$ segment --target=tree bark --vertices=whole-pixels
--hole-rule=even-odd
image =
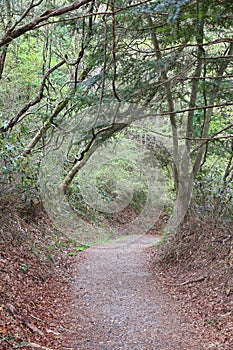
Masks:
[[[4,71],[5,62],[7,54],[8,45],[7,44],[4,48],[3,46],[2,52],[0,58],[0,80],[2,79],[3,69]]]

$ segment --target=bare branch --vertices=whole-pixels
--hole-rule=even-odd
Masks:
[[[13,30],[9,29],[5,34],[0,41],[0,47],[1,47],[9,43],[14,40],[14,39],[19,37],[25,33],[32,30],[36,28],[37,25],[48,20],[49,18],[59,16],[75,10],[86,4],[91,2],[93,0],[79,0],[75,1],[69,5],[53,10],[48,10],[43,13],[39,16],[35,18],[31,21],[24,25],[18,28]]]
[[[46,132],[50,127],[53,122],[54,124],[54,118],[56,118],[59,114],[67,105],[70,100],[70,96],[68,96],[68,97],[58,103],[54,110],[52,114],[47,121],[45,121],[41,128],[38,131],[34,137],[29,143],[26,147],[22,155],[25,156],[31,153],[32,150],[44,135]]]
[[[41,101],[44,96],[45,95],[43,95],[46,82],[48,78],[54,71],[66,63],[65,59],[57,64],[49,70],[47,72],[44,76],[41,83],[39,91],[36,97],[25,104],[17,114],[16,116],[11,118],[6,125],[1,127],[0,130],[1,133],[6,132],[10,129],[11,129],[17,124],[19,120],[23,120],[22,119],[21,117],[27,112],[29,108],[37,104]]]
[[[194,140],[200,140],[200,141],[204,140],[204,142],[203,142],[196,148],[191,152],[191,156],[192,155],[208,142],[217,139],[215,140],[219,140],[222,138],[216,136],[227,130],[231,128],[232,126],[233,128],[233,124],[231,124],[229,125],[217,132],[209,138],[196,138],[192,140],[196,141]],[[229,137],[227,136],[231,136],[230,139],[231,137],[232,139],[233,135],[227,135],[226,135],[228,139]],[[223,137],[224,139],[225,137],[225,136]]]
[[[60,187],[65,194],[67,190],[73,179],[78,172],[86,163],[91,156],[102,144],[102,142],[108,139],[113,135],[128,126],[128,124],[122,123],[115,124],[113,123],[112,125],[104,127],[96,132],[92,129],[92,137],[85,150],[84,151],[74,164],[72,168],[67,175]],[[96,142],[97,138],[99,134],[104,134],[103,138],[100,142]]]
[[[20,22],[22,22],[22,21],[29,13],[32,9],[40,5],[43,1],[44,0],[41,0],[34,4],[34,0],[32,0],[29,6],[24,12],[21,16],[14,24],[10,29],[9,27],[9,31],[13,31]]]
[[[229,135],[217,136],[213,136],[205,138],[202,137],[198,138],[190,138],[184,137],[186,138],[180,138],[183,139],[187,139],[193,141],[205,141],[201,146],[210,141],[220,140],[225,139],[231,139],[233,138],[233,134],[227,134]]]
[[[91,17],[95,17],[99,15],[107,15],[111,16],[130,9],[131,8],[137,7],[150,2],[154,0],[146,0],[135,4],[129,5],[125,7],[119,8],[113,12],[114,11],[107,11],[89,12],[85,14],[76,16],[73,16],[69,18],[65,18],[54,21],[49,21],[46,23],[40,24],[35,27],[35,29],[37,29],[43,26],[50,24],[54,24],[63,22],[72,21],[76,19],[81,19]],[[167,13],[157,12],[156,11],[156,15],[161,16],[167,15]]]
[[[161,117],[163,115],[168,115],[172,113],[173,114],[179,114],[187,112],[191,110],[202,110],[216,108],[231,106],[233,105],[233,102],[228,102],[230,103],[225,102],[227,103],[216,104],[206,105],[200,106],[189,108],[178,110],[176,110],[172,112],[168,111],[162,112],[160,113]]]

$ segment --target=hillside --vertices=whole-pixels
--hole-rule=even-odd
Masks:
[[[75,316],[72,310],[75,297],[74,278],[74,271],[82,261],[85,266],[85,253],[77,251],[78,242],[70,242],[58,232],[54,228],[41,206],[27,207],[11,202],[1,202],[1,245],[0,268],[2,277],[0,281],[1,293],[1,345],[3,349],[21,348],[26,347],[46,349],[64,349],[67,337],[75,337],[74,322]],[[178,235],[166,243],[147,249],[148,261],[148,271],[152,271],[153,278],[166,295],[173,299],[173,308],[199,331],[203,344],[203,349],[223,349],[230,350],[232,346],[233,319],[232,310],[233,295],[232,282],[232,237],[230,228],[217,228],[210,221],[202,222],[192,218],[183,225]],[[154,234],[158,235],[158,227],[155,227]]]

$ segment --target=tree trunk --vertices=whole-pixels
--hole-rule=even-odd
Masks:
[[[193,169],[194,178],[196,176],[200,168],[202,158],[206,148],[206,143],[199,148],[194,164]],[[217,73],[217,76],[222,76],[231,60],[231,57],[233,53],[233,43],[231,43],[229,47],[228,52],[226,55],[226,57],[220,67]],[[213,112],[213,108],[209,108],[206,113],[206,117],[205,118],[201,137],[203,138],[207,138],[208,136],[209,128],[211,119]],[[214,105],[217,93],[219,90],[219,84],[218,84],[221,80],[221,78],[217,78],[214,82],[214,86],[211,92],[210,98],[209,101],[209,105]]]

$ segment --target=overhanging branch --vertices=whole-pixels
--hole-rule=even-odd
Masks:
[[[26,24],[22,26],[12,30],[11,28],[7,31],[0,41],[0,47],[2,47],[8,44],[15,39],[19,37],[25,33],[32,30],[36,28],[37,25],[48,20],[49,18],[59,16],[78,9],[82,6],[91,2],[93,0],[78,0],[66,6],[53,10],[48,10],[43,13]]]

